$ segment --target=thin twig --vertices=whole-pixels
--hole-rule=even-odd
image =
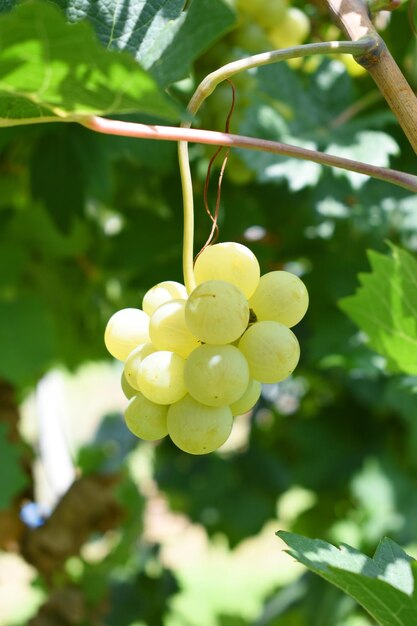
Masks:
[[[216,201],[214,214],[211,213],[209,206],[208,193],[211,171],[213,165],[217,157],[223,149],[221,145],[215,152],[209,161],[204,188],[204,203],[205,209],[212,222],[212,226],[209,236],[201,249],[194,259],[194,263],[199,255],[203,252],[205,248],[216,241],[219,233],[218,222],[218,218],[221,196],[221,189],[224,171],[230,154],[230,148],[227,149],[222,164],[218,180]],[[230,85],[232,90],[232,100],[225,124],[225,133],[229,133],[231,119],[235,106],[235,88],[232,82],[228,79]]]

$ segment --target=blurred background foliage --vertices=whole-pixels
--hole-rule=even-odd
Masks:
[[[307,317],[295,328],[302,347],[301,363],[292,379],[266,387],[254,413],[237,419],[232,439],[219,453],[200,458],[186,455],[165,440],[158,445],[134,441],[123,424],[119,365],[111,362],[102,344],[106,321],[118,308],[139,306],[146,290],[160,280],[181,280],[182,203],[175,144],[101,136],[74,124],[5,127],[0,133],[0,485],[0,575],[1,625],[8,626],[365,626],[374,624],[351,600],[293,563],[274,534],[280,528],[335,542],[345,542],[371,554],[384,534],[417,553],[417,377],[388,373],[383,359],[368,348],[365,337],[337,306],[340,299],[355,292],[358,272],[368,271],[367,249],[387,253],[387,239],[413,253],[417,250],[417,198],[409,192],[364,177],[274,155],[238,150],[231,154],[223,182],[219,223],[221,241],[242,241],[257,254],[263,272],[285,268],[302,276],[312,299]],[[415,156],[370,77],[349,57],[318,57],[263,68],[235,78],[237,100],[230,131],[285,141],[415,173]],[[129,1],[113,21],[111,47],[126,50],[141,62],[183,110],[198,81],[215,68],[243,55],[307,41],[326,41],[342,37],[319,4],[269,2],[276,12],[271,18],[261,0],[168,2],[157,20],[152,10],[163,3]],[[377,26],[413,88],[417,88],[417,43],[406,4],[392,13],[378,13]],[[196,246],[202,246],[210,229],[203,205],[203,188],[212,147],[192,145],[190,151],[196,206]],[[102,44],[107,44],[112,3],[58,1],[68,20],[90,19]],[[200,111],[197,125],[222,131],[230,105],[230,86],[221,85]],[[165,120],[131,113],[120,118],[155,123]],[[153,60],[142,41],[159,41]],[[134,29],[128,15],[139,15],[143,29]],[[160,33],[168,22],[174,28],[168,40]],[[7,15],[14,2],[0,2],[0,10]]]

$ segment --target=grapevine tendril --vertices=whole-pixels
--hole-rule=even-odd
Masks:
[[[206,248],[217,240],[219,232],[218,223],[218,218],[221,196],[221,188],[223,176],[226,167],[230,152],[230,148],[227,149],[220,171],[218,180],[216,201],[214,213],[210,211],[208,199],[208,191],[212,166],[218,156],[222,151],[223,147],[219,146],[209,161],[204,188],[204,203],[205,209],[212,222],[212,227],[208,238],[200,251],[196,256],[194,262],[202,252]],[[232,82],[228,78],[227,81],[230,84],[232,93],[232,102],[226,119],[225,128],[225,132],[229,134],[231,118],[235,107],[236,96],[235,93],[235,88]]]

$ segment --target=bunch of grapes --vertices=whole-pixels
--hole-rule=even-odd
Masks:
[[[227,440],[231,432],[234,417],[250,410],[259,399],[262,383],[280,382],[290,375],[298,363],[300,351],[297,339],[290,328],[300,321],[308,308],[308,293],[303,283],[297,276],[285,271],[273,271],[261,276],[258,260],[246,246],[232,242],[212,245],[206,248],[197,259],[194,270],[197,287],[188,295],[183,284],[172,281],[165,281],[154,286],[144,296],[141,309],[129,308],[120,310],[111,317],[105,331],[105,346],[115,358],[125,361],[121,387],[130,401],[124,416],[128,427],[136,436],[146,440],[158,440],[168,435],[179,448],[191,454],[204,454],[216,450]]]

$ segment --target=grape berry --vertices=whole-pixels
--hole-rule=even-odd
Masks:
[[[129,402],[125,415],[126,425],[137,436],[146,440],[157,440],[168,435],[179,448],[191,454],[204,454],[216,450],[229,438],[234,416],[250,411],[259,399],[262,383],[274,383],[285,379],[292,373],[298,363],[300,352],[297,338],[290,329],[302,319],[308,307],[308,294],[303,282],[296,276],[286,271],[274,271],[261,276],[258,261],[251,251],[241,244],[230,242],[212,245],[201,253],[195,264],[196,288],[188,296],[184,286],[173,281],[165,281],[151,288],[144,296],[141,309],[122,309],[111,317],[105,330],[105,344],[112,356],[125,362],[121,386]]]

